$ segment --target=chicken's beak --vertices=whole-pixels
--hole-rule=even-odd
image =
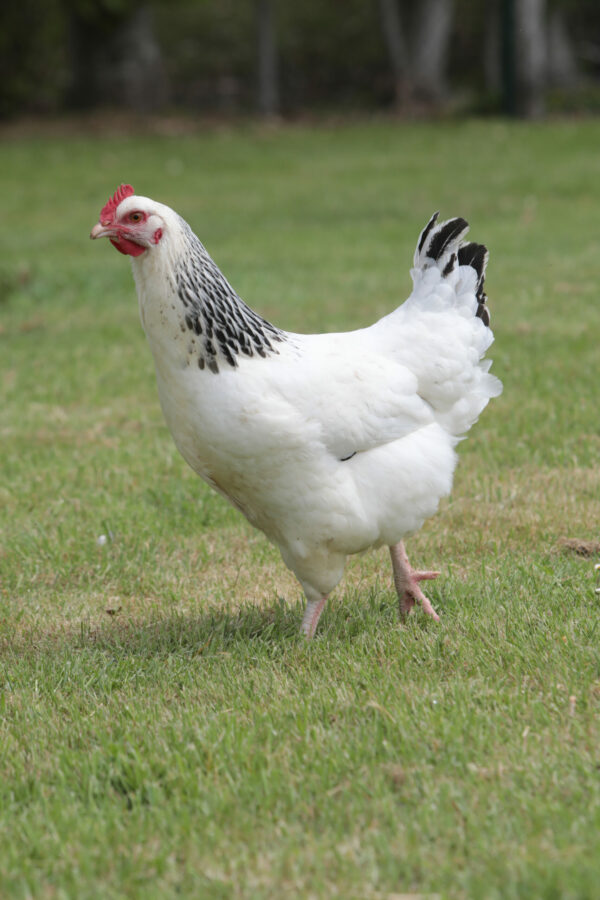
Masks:
[[[109,226],[102,225],[99,221],[92,229],[90,233],[90,239],[95,239],[106,236],[109,237],[114,235],[114,230]]]

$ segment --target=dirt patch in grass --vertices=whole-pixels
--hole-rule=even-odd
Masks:
[[[558,542],[559,547],[564,551],[570,553],[586,558],[590,558],[594,556],[600,556],[600,541],[586,540],[575,538],[561,537]]]

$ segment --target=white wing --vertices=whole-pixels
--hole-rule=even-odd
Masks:
[[[301,355],[278,372],[277,392],[291,404],[311,431],[317,424],[319,437],[325,449],[339,460],[344,460],[351,456],[397,440],[435,421],[431,406],[419,396],[417,377],[406,367],[386,355],[363,349],[366,333],[356,332],[349,334],[293,337],[300,342]]]

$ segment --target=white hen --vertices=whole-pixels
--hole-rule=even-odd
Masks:
[[[384,544],[389,545],[402,614],[419,601],[427,613],[438,618],[418,582],[437,576],[437,572],[416,572],[409,565],[402,541],[436,511],[440,498],[449,493],[456,461],[455,445],[502,386],[482,359],[493,339],[483,289],[487,250],[483,245],[461,242],[469,226],[460,217],[438,224],[436,213],[420,235],[412,269],[413,293],[403,305],[368,328],[346,333],[305,335],[284,332],[260,317],[239,298],[185,221],[166,205],[135,194],[129,185],[120,187],[103,209],[90,237],[108,236],[117,249],[131,256],[142,322],[154,357],[161,407],[178,449],[192,468],[279,546],[284,562],[296,574],[308,601],[301,629],[311,638],[328,595],[341,580],[347,556]]]

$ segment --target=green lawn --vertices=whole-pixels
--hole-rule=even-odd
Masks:
[[[469,898],[594,898],[600,889],[600,602],[591,559],[566,551],[561,538],[598,541],[600,517],[600,121],[571,121],[532,126],[491,122],[407,124],[380,123],[276,130],[198,128],[197,134],[5,138],[0,147],[1,526],[0,571],[0,897],[43,900],[314,897],[392,900],[405,894]],[[242,296],[279,326],[300,332],[365,326],[405,298],[410,287],[408,271],[418,232],[433,211],[469,218],[473,238],[489,245],[488,291],[496,337],[493,368],[506,387],[464,443],[452,497],[407,545],[411,561],[443,572],[427,591],[443,619],[439,625],[418,614],[400,624],[385,550],[353,560],[310,645],[298,636],[301,592],[270,544],[185,467],[163,426],[128,262],[107,244],[87,240],[103,203],[121,181],[174,207],[189,221]]]

